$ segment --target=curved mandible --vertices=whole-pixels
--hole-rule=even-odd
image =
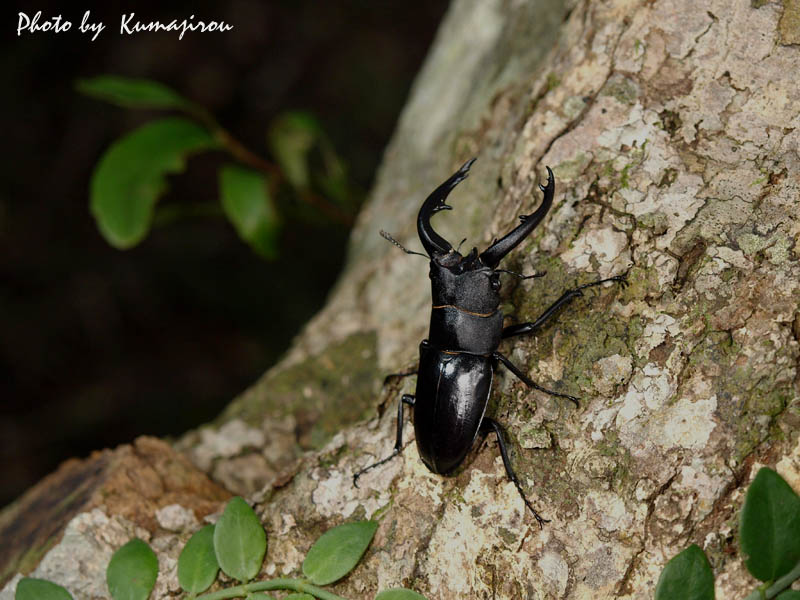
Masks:
[[[420,240],[426,251],[431,258],[436,254],[446,254],[452,251],[452,245],[435,231],[430,224],[430,220],[433,214],[442,210],[449,210],[453,208],[445,203],[446,198],[456,185],[467,178],[469,169],[477,158],[473,158],[468,161],[454,174],[431,193],[420,208],[417,221],[417,229]]]
[[[546,167],[548,174],[548,181],[546,186],[538,185],[544,194],[543,202],[533,214],[520,216],[521,224],[501,239],[496,241],[480,255],[481,261],[490,268],[495,268],[503,258],[530,234],[543,219],[551,207],[554,195],[554,176],[550,168]]]

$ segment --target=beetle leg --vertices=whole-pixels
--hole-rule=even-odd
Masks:
[[[627,274],[623,274],[589,283],[567,291],[559,298],[539,317],[535,321],[511,325],[503,329],[502,334],[503,339],[532,332],[553,316],[562,306],[575,298],[583,296],[582,290],[610,281],[617,282],[624,286],[628,284],[626,278]]]
[[[507,358],[503,355],[497,352],[492,354],[493,358],[503,363],[508,369],[528,386],[552,396],[564,398],[569,400],[579,407],[578,398],[570,395],[553,391],[542,387],[533,381],[523,373]]]
[[[525,280],[535,278],[539,278],[544,276],[548,273],[545,271],[539,273],[535,273],[531,275],[526,276],[515,272],[510,270],[502,269],[494,269],[494,272],[500,273],[504,273],[512,275],[520,279],[521,280]]]
[[[413,368],[415,369],[407,370],[402,372],[394,373],[389,374],[385,376],[383,383],[384,386],[388,385],[393,379],[401,379],[418,373],[418,368]]]
[[[402,436],[404,421],[404,414],[403,405],[407,404],[412,407],[416,404],[414,395],[404,394],[398,404],[397,424],[396,433],[396,441],[392,454],[386,458],[366,467],[353,475],[353,485],[358,488],[357,482],[359,477],[365,473],[387,462],[396,456],[399,455],[402,449]]]
[[[544,519],[534,508],[527,498],[516,475],[513,470],[509,458],[507,448],[505,443],[503,430],[500,424],[488,417],[484,417],[481,426],[485,429],[491,428],[496,435],[505,470],[508,477],[515,485],[526,506],[528,507],[537,521],[541,529],[544,523],[550,520]]]

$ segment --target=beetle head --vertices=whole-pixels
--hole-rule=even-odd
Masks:
[[[472,311],[480,314],[493,312],[499,304],[499,294],[500,286],[499,275],[482,260],[475,248],[464,257],[445,239],[434,230],[430,223],[431,217],[439,211],[452,209],[445,201],[450,192],[467,177],[470,168],[474,162],[474,158],[465,163],[461,168],[429,195],[421,207],[417,218],[417,229],[420,240],[430,258],[430,273],[434,306],[456,306],[463,310]]]
[[[499,306],[500,273],[484,265],[478,255],[477,249],[473,248],[471,252],[465,256],[454,250],[446,254],[441,254],[431,259],[429,275],[431,279],[433,306],[456,306],[463,310],[484,314],[492,313]]]

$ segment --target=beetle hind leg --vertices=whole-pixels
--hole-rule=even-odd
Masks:
[[[386,463],[398,455],[399,455],[402,449],[402,437],[404,421],[404,414],[403,405],[406,404],[413,408],[416,398],[412,395],[404,394],[398,404],[396,439],[394,449],[391,455],[379,461],[364,468],[353,475],[353,485],[358,489],[358,478],[365,473],[377,467]]]
[[[541,516],[535,509],[527,498],[515,473],[511,465],[504,437],[504,433],[501,425],[491,418],[484,417],[481,426],[484,429],[493,431],[496,435],[505,470],[508,477],[514,484],[528,509],[530,510],[537,521],[542,530],[543,524],[550,521]]]

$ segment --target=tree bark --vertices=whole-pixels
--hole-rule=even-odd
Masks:
[[[322,531],[347,519],[380,517],[378,533],[357,571],[331,589],[348,598],[373,598],[378,589],[411,587],[431,598],[650,598],[664,562],[693,542],[705,548],[716,574],[717,598],[742,598],[757,584],[744,569],[737,541],[738,515],[747,485],[760,465],[771,465],[800,492],[800,386],[797,367],[800,356],[800,105],[797,1],[713,0],[701,5],[685,0],[538,1],[456,0],[445,19],[387,151],[374,189],[353,233],[347,266],[326,307],[310,322],[283,361],[233,403],[218,422],[184,437],[176,446],[219,483],[255,502],[270,539],[262,576],[297,574],[305,552]],[[541,385],[581,397],[580,409],[529,389],[508,373],[498,372],[489,411],[508,430],[514,466],[531,501],[549,521],[541,531],[507,478],[494,440],[480,444],[454,477],[434,476],[420,463],[408,423],[403,454],[352,485],[352,474],[392,451],[396,403],[403,392],[413,392],[413,377],[380,386],[383,375],[413,367],[429,319],[430,294],[425,260],[404,254],[377,236],[385,228],[408,248],[417,248],[414,219],[424,197],[472,155],[479,158],[469,177],[451,196],[454,209],[435,218],[444,237],[483,248],[540,203],[536,184],[548,164],[556,176],[556,203],[543,224],[502,266],[520,272],[547,271],[546,277],[522,282],[504,281],[504,310],[512,322],[533,320],[566,288],[626,271],[631,286],[593,288],[534,336],[509,342],[502,349]],[[148,531],[162,564],[159,598],[176,589],[174,560],[189,532],[166,531],[162,522]]]

